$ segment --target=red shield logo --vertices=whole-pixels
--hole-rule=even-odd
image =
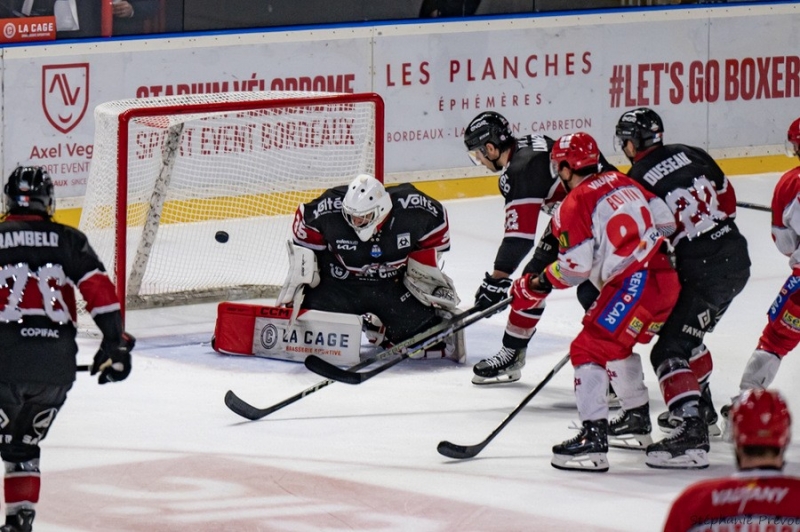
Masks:
[[[75,128],[81,121],[84,116],[88,106],[89,80],[89,63],[76,63],[75,64],[53,65],[46,65],[42,67],[42,102],[45,115],[54,128],[65,134]]]

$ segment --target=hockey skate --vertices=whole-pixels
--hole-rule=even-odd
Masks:
[[[619,414],[610,421],[608,432],[608,442],[609,447],[624,449],[639,450],[644,450],[653,443],[651,435],[652,426],[650,421],[649,404],[644,405],[627,411],[623,409]]]
[[[607,459],[608,445],[608,431],[609,427],[607,419],[583,421],[583,426],[578,435],[557,445],[553,446],[553,457],[550,463],[554,468],[564,470],[582,470],[592,472],[606,472],[609,468]]]
[[[472,381],[473,384],[480,384],[509,383],[518,381],[521,377],[521,370],[525,365],[526,349],[514,349],[503,347],[495,356],[479,361],[473,368],[474,375]]]
[[[27,508],[22,509],[18,510],[16,514],[6,515],[6,524],[0,527],[0,532],[32,532],[32,525],[35,515],[35,511]]]
[[[701,385],[701,396],[699,402],[700,417],[705,420],[708,430],[708,435],[712,437],[722,435],[722,431],[717,424],[719,418],[714,408],[711,397],[709,384]],[[681,423],[682,419],[673,415],[668,411],[658,415],[658,425],[660,430],[666,434],[670,434]]]
[[[649,445],[646,450],[646,464],[650,467],[662,469],[699,469],[706,468],[709,464],[707,454],[709,450],[708,430],[704,421],[699,417],[686,417],[681,422],[669,435],[660,441]]]

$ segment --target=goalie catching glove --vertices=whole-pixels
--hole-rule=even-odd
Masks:
[[[119,345],[115,347],[108,346],[104,340],[94,358],[90,374],[94,375],[99,372],[98,383],[102,384],[121,381],[127,378],[131,371],[131,358],[130,351],[132,351],[135,345],[135,338],[130,334],[124,331]]]
[[[541,290],[539,281],[541,277],[528,273],[514,281],[511,288],[511,293],[512,299],[511,306],[514,311],[522,311],[532,309],[538,307],[546,298],[552,289],[552,285],[547,282]],[[537,288],[532,287],[531,281],[534,281]]]
[[[406,273],[403,279],[404,286],[421,302],[427,306],[451,310],[456,308],[460,302],[452,279],[442,272],[438,266],[436,250],[432,249],[425,249],[413,252],[408,256]]]
[[[291,241],[287,241],[287,246],[289,263],[289,267],[286,279],[276,301],[277,305],[287,305],[291,303],[298,308],[304,286],[308,285],[313,288],[319,284],[320,280],[319,270],[316,256],[313,250],[295,244]]]

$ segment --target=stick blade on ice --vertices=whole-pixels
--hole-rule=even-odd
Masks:
[[[466,446],[452,443],[448,441],[442,441],[437,445],[437,450],[440,454],[449,458],[458,459],[465,459],[475,457],[485,446],[485,444],[481,444]]]

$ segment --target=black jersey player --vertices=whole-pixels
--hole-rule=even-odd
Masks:
[[[6,524],[0,528],[3,532],[30,531],[40,490],[40,442],[45,438],[75,379],[77,346],[76,339],[76,287],[86,303],[86,308],[103,334],[101,346],[94,359],[92,374],[99,373],[100,384],[126,379],[131,369],[130,354],[134,341],[123,329],[119,303],[112,283],[84,234],[77,230],[53,221],[51,217],[55,209],[54,184],[43,167],[16,167],[4,188],[6,213],[0,224],[0,264],[2,279],[0,283],[0,439],[0,451],[5,467],[5,500]]]
[[[516,138],[512,133],[507,119],[497,112],[487,111],[476,116],[465,129],[464,142],[472,162],[500,174],[498,186],[504,199],[505,219],[504,234],[495,257],[492,272],[487,272],[475,296],[475,303],[489,307],[505,298],[512,281],[510,277],[534,247],[539,215],[543,211],[549,214],[566,193],[558,177],[551,169],[550,154],[554,141],[547,136],[537,135]],[[522,368],[525,364],[526,351],[545,306],[544,300],[540,306],[522,311],[511,309],[502,341],[502,347],[496,355],[479,361],[474,367],[473,384],[511,383],[520,379]],[[549,222],[531,258],[525,265],[522,273],[538,274],[558,257],[558,241],[552,236]],[[588,281],[578,286],[578,297],[583,307],[588,308],[598,295],[598,289]],[[616,169],[600,154],[600,166],[604,171]]]
[[[663,144],[664,127],[661,117],[650,108],[639,108],[623,113],[616,126],[618,144],[632,163],[628,174],[647,189],[664,199],[676,218],[677,230],[671,237],[681,289],[678,301],[651,351],[651,363],[659,379],[669,411],[659,416],[659,426],[673,435],[648,447],[648,464],[657,467],[703,467],[691,460],[691,449],[708,449],[708,435],[720,434],[708,384],[712,368],[711,356],[704,342],[704,335],[714,328],[736,295],[742,291],[750,275],[750,263],[746,239],[740,233],[734,220],[736,213],[736,198],[733,186],[713,158],[701,148],[680,144]]]

